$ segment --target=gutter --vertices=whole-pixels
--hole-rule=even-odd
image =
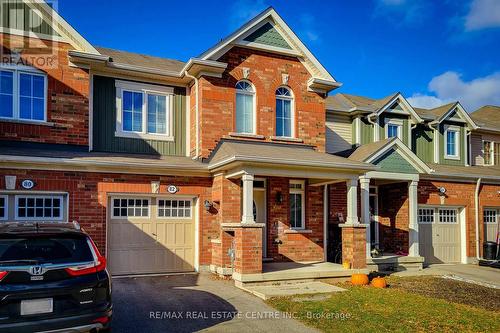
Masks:
[[[195,100],[195,130],[196,141],[195,150],[195,154],[194,158],[198,158],[199,154],[199,101],[199,80],[197,77],[190,75],[186,70],[185,72],[185,76],[194,80],[195,84],[196,97]]]
[[[476,257],[479,261],[480,257],[480,248],[479,227],[479,194],[481,183],[482,178],[478,178],[476,184],[474,202],[475,200],[475,227],[476,253]]]

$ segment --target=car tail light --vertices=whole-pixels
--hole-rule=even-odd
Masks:
[[[94,262],[92,264],[84,265],[69,267],[65,269],[68,274],[72,276],[78,276],[95,273],[105,270],[106,266],[106,258],[100,254],[100,253],[94,242],[89,238],[88,241],[89,245],[91,246],[94,258]]]
[[[9,272],[7,271],[0,271],[0,281],[1,281],[6,277]]]
[[[109,322],[110,318],[106,316],[102,316],[104,317],[99,317],[93,320],[93,323],[100,323],[104,325],[105,324]]]

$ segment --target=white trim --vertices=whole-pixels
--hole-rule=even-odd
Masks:
[[[277,136],[277,138],[285,138],[283,139],[290,138],[296,138],[296,132],[295,105],[295,97],[293,91],[290,87],[283,85],[279,85],[275,90],[275,105],[278,99],[286,101],[287,100],[291,101],[290,104],[291,120],[290,118],[291,124],[290,123],[291,131],[291,135],[290,137],[286,136]],[[285,88],[289,91],[291,96],[278,96],[276,95],[276,91],[281,88]],[[277,135],[276,131],[277,127],[276,117],[277,119],[277,113],[275,109],[275,132]]]
[[[156,210],[156,214],[155,218],[162,220],[192,220],[194,216],[193,215],[193,200],[191,199],[182,198],[173,196],[160,196],[162,197],[157,197],[155,198]],[[186,202],[190,202],[190,208],[189,206],[190,216],[185,216],[181,217],[177,216],[160,216],[159,213],[160,209],[159,202],[161,200],[165,201],[167,200],[180,202],[181,201]],[[178,205],[175,209],[179,210],[179,206]],[[172,211],[174,208],[175,207],[171,207]],[[183,210],[187,209],[184,206]],[[163,207],[162,207],[162,209],[167,209]]]
[[[483,210],[483,222],[481,222],[485,225],[489,225],[491,224],[496,225],[500,220],[500,208],[488,207],[484,207]],[[488,211],[495,213],[494,214],[495,221],[490,222],[486,222],[485,219],[485,212]]]
[[[190,98],[191,92],[190,88],[186,86],[185,88],[186,94],[185,93],[186,99],[186,108],[185,106],[186,117],[185,132],[186,130],[185,141],[185,148],[186,146],[185,156],[188,157],[190,156],[191,148],[191,103]]]
[[[469,151],[468,138],[470,134],[470,131],[469,131],[464,128],[463,149],[464,160],[464,164],[465,166],[469,166],[468,159],[469,161]]]
[[[444,153],[445,159],[460,160],[460,153],[461,155],[460,146],[460,134],[461,132],[460,127],[451,125],[445,125],[444,128]],[[450,155],[449,153],[448,155],[448,133],[450,132],[455,133],[456,137],[455,138],[455,153]]]
[[[414,109],[408,102],[401,93],[397,93],[392,99],[381,108],[378,111],[374,112],[378,115],[379,115],[384,112],[391,106],[396,102],[400,102],[406,109],[408,113],[404,112],[396,111],[391,111],[391,113],[407,115],[409,115],[412,117],[419,123],[423,122],[423,120]]]
[[[459,102],[454,103],[451,108],[438,119],[432,122],[440,123],[448,118],[451,113],[456,110],[458,116],[462,119],[468,124],[470,128],[475,130],[479,128],[478,126],[472,119]]]
[[[290,229],[295,230],[305,230],[306,224],[305,218],[306,216],[305,211],[306,207],[305,202],[306,198],[305,181],[303,180],[289,180],[289,194],[300,194],[301,196],[301,219],[302,225],[298,227],[292,227],[290,223]],[[291,188],[290,185],[293,185],[291,184],[296,184],[301,185],[301,189]],[[291,203],[289,207],[289,211],[291,214]]]
[[[4,207],[3,205],[4,212],[4,216],[0,216],[0,221],[3,221],[8,219],[9,213],[9,199],[8,195],[0,195],[0,198],[3,198],[4,200]]]
[[[264,183],[264,187],[262,188],[257,187],[253,186],[253,191],[262,192],[264,192],[264,217],[265,221],[263,221],[264,226],[263,227],[263,236],[262,240],[263,248],[262,247],[263,258],[267,258],[268,248],[268,243],[267,245],[268,239],[267,234],[268,230],[268,226],[267,219],[268,215],[267,208],[267,180],[266,178],[262,178],[254,177],[254,183],[255,185],[255,181],[263,181]],[[256,219],[255,220],[256,223],[259,223]],[[255,198],[255,196],[252,197]]]
[[[14,219],[17,221],[64,221],[64,210],[65,206],[64,199],[65,196],[61,194],[54,195],[49,192],[45,195],[41,194],[27,194],[29,193],[17,194],[14,197]],[[60,200],[60,207],[59,205],[60,213],[60,218],[46,217],[18,217],[18,202],[20,198],[30,199],[32,198],[36,200],[37,199],[45,198],[58,199]],[[66,205],[68,205],[69,200],[69,195],[66,195]]]
[[[434,163],[440,163],[440,136],[439,123],[434,130],[433,134],[434,148]]]
[[[361,143],[361,118],[362,117],[358,116],[354,119],[355,127],[355,144],[360,145]]]
[[[398,139],[403,140],[403,130],[404,120],[400,119],[393,119],[385,118],[385,127],[384,125],[385,133],[385,138],[389,138],[388,133],[389,126],[392,125],[397,127],[397,138],[400,138]]]
[[[119,220],[136,219],[150,219],[151,217],[151,197],[149,197],[143,198],[145,197],[135,195],[135,194],[131,195],[127,195],[127,193],[124,193],[121,195],[110,196],[111,203],[110,204],[111,215],[109,216],[113,219]],[[146,216],[128,216],[128,202],[126,207],[127,211],[127,216],[115,216],[114,213],[114,199],[116,199],[123,200],[121,199],[130,200],[147,200],[148,202],[147,208],[148,210],[148,215]],[[126,208],[120,206],[119,209]],[[141,206],[140,208],[142,209],[145,207]],[[135,204],[134,206],[134,210],[136,208]]]

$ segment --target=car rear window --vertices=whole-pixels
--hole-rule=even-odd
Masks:
[[[94,260],[92,253],[85,237],[49,236],[39,237],[41,236],[31,237],[7,238],[0,237],[0,263],[8,261],[10,265],[16,261],[34,260],[40,263],[50,263],[57,264],[92,261]]]

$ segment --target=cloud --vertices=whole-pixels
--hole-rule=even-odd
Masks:
[[[480,30],[482,29],[489,28],[500,27],[500,1],[496,0],[473,0],[470,6],[470,9],[468,13],[465,18],[465,30],[468,31]]]
[[[320,37],[316,30],[315,23],[315,19],[313,15],[308,13],[303,13],[299,18],[299,24],[300,22],[299,31],[301,36],[309,41],[314,42],[318,42],[320,41]]]
[[[267,8],[269,6],[262,0],[238,0],[233,2],[230,19],[231,29],[235,29],[241,26]]]
[[[428,13],[431,9],[432,3],[427,0],[375,0],[375,7],[373,15],[376,18],[383,18],[390,21],[393,25],[399,25],[403,24],[412,25],[423,22],[425,18],[429,17]]]
[[[428,89],[431,94],[414,93],[408,100],[411,105],[415,107],[431,108],[454,101],[460,101],[466,110],[471,112],[482,106],[487,104],[500,105],[500,72],[496,72],[486,76],[473,79],[469,81],[464,81],[459,73],[453,71],[448,71],[431,79],[428,85]]]

